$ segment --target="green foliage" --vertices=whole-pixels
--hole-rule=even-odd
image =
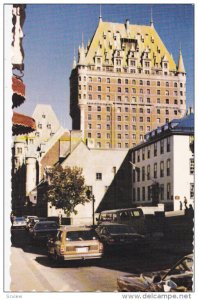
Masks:
[[[85,185],[85,181],[82,173],[82,169],[77,167],[67,167],[63,169],[60,165],[51,169],[50,173],[48,175],[50,179],[46,195],[47,201],[51,203],[51,205],[58,209],[63,209],[66,214],[74,213],[77,214],[75,207],[79,204],[84,204],[91,200],[87,198],[86,191],[87,189]]]

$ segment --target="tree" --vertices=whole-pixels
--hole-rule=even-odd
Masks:
[[[63,209],[66,214],[74,213],[77,214],[75,207],[79,204],[83,205],[87,202],[91,201],[87,196],[86,192],[87,188],[85,185],[85,180],[82,174],[82,169],[78,167],[67,167],[63,169],[60,165],[52,168],[48,171],[48,175],[49,183],[46,195],[48,203],[49,202],[58,209]]]

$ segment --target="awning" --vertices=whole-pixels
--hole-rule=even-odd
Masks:
[[[12,123],[12,127],[13,135],[17,135],[30,133],[31,132],[35,130],[36,130],[36,124],[34,119],[28,116],[14,112],[13,111]]]
[[[13,92],[12,99],[12,108],[20,106],[25,100],[25,86],[22,80],[19,78],[15,76],[13,76],[12,79],[12,88]]]

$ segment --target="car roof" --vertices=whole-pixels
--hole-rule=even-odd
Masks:
[[[58,229],[61,231],[83,231],[88,230],[92,230],[94,229],[89,226],[83,226],[67,225],[63,225]]]
[[[105,226],[112,226],[113,228],[113,226],[128,227],[133,227],[133,226],[129,224],[117,223],[107,222],[103,222],[99,224],[98,227]]]
[[[36,223],[39,224],[45,224],[48,223],[46,224],[56,223],[57,225],[57,222],[55,221],[40,221]]]
[[[101,211],[100,214],[105,213],[112,213],[123,212],[132,210],[133,212],[133,210],[138,211],[142,211],[142,209],[140,208],[125,208],[123,209],[119,209],[109,210]]]

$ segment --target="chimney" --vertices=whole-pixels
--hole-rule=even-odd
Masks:
[[[129,30],[129,26],[130,24],[129,19],[126,19],[125,25],[127,32]]]

